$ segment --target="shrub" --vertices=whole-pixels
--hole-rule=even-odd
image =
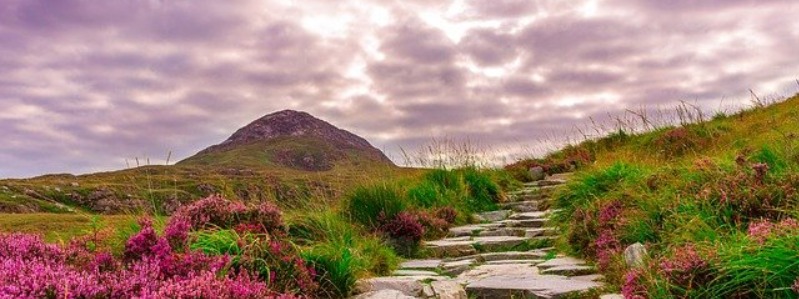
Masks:
[[[330,298],[345,298],[351,295],[357,280],[357,275],[359,271],[363,266],[362,261],[357,259],[349,248],[345,247],[325,246],[318,246],[302,254],[304,260],[316,270],[320,287],[319,296]]]
[[[682,290],[691,290],[699,287],[703,287],[713,279],[714,272],[709,262],[704,257],[700,256],[693,245],[685,245],[675,249],[673,256],[669,258],[664,258],[660,263],[660,270],[667,279],[673,284],[677,286]]]
[[[427,172],[424,176],[424,180],[430,182],[434,184],[441,190],[463,190],[464,188],[463,182],[459,174],[454,171],[450,171],[445,169],[434,169]]]
[[[502,194],[499,187],[492,179],[490,175],[473,168],[467,168],[462,170],[464,182],[466,183],[469,196],[467,200],[468,208],[475,212],[482,211],[497,210],[497,204],[501,199]]]
[[[241,202],[228,200],[219,196],[213,195],[186,206],[181,207],[173,216],[167,226],[172,234],[178,231],[172,232],[173,229],[185,229],[181,226],[189,225],[193,230],[212,229],[229,229],[234,227],[255,233],[267,233],[275,235],[285,235],[285,227],[280,210],[273,203],[265,202],[255,205],[246,205]]]
[[[381,225],[380,218],[388,219],[392,219],[398,214],[406,209],[407,205],[400,191],[394,185],[378,184],[377,185],[363,186],[356,188],[353,193],[349,196],[347,204],[347,211],[352,220],[365,226],[373,229]]]
[[[425,233],[424,227],[420,222],[417,215],[406,212],[397,213],[393,218],[381,218],[381,224],[379,230],[389,237],[394,247],[401,255],[410,256],[415,253]]]
[[[415,206],[427,208],[433,207],[438,205],[443,204],[443,198],[440,194],[436,184],[430,181],[423,181],[418,184],[410,188],[407,193],[409,198]]]
[[[696,150],[700,149],[706,145],[707,140],[698,135],[695,131],[685,127],[679,127],[667,131],[655,139],[653,143],[660,154],[665,158],[670,158],[679,157]]]

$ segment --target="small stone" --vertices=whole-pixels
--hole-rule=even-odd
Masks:
[[[529,173],[531,181],[538,181],[543,180],[546,176],[546,174],[544,168],[540,166],[534,166],[536,167],[532,167],[529,169]]]
[[[644,260],[647,255],[647,251],[644,245],[640,243],[636,243],[629,246],[625,249],[623,254],[625,262],[626,262],[627,266],[632,268],[636,267],[640,267],[644,265]]]
[[[423,288],[422,295],[426,298],[435,298],[436,294],[433,289],[430,285],[425,285]]]
[[[467,299],[467,295],[463,287],[459,284],[453,281],[433,281],[431,285],[438,299]]]
[[[606,295],[602,295],[598,298],[603,299],[624,299],[624,296],[620,294],[604,294]]]

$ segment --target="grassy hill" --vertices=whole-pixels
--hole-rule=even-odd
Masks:
[[[799,97],[795,96],[782,102],[760,106],[730,115],[720,113],[705,121],[661,128],[643,133],[633,134],[621,130],[603,138],[570,146],[543,159],[523,161],[507,168],[523,178],[525,166],[537,165],[556,170],[578,165],[577,178],[558,196],[555,206],[562,211],[552,219],[567,232],[559,241],[561,247],[594,260],[601,269],[626,295],[641,298],[794,298],[798,294],[792,289],[799,276],[799,226],[796,221],[799,217],[799,175],[795,174],[799,167]],[[629,267],[623,260],[623,250],[633,243],[643,243],[649,252],[643,266]]]

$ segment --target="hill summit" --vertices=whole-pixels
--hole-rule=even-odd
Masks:
[[[268,166],[282,166],[300,170],[319,171],[330,170],[336,165],[347,163],[352,164],[375,163],[394,165],[380,150],[373,147],[367,140],[302,111],[284,110],[263,116],[238,130],[223,142],[205,149],[178,163],[184,165]]]

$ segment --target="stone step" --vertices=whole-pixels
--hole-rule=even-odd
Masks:
[[[564,265],[562,266],[556,266],[541,270],[541,274],[559,275],[566,276],[573,276],[588,275],[596,273],[596,271],[594,267],[582,265]]]
[[[527,236],[526,229],[522,228],[500,228],[496,229],[489,230],[478,232],[478,236],[513,236],[522,237]]]
[[[509,219],[498,222],[502,224],[502,227],[513,227],[534,228],[538,228],[543,227],[546,223],[546,219],[527,219],[519,220]]]
[[[450,228],[448,233],[448,237],[456,237],[473,236],[478,234],[479,232],[487,230],[496,229],[502,227],[502,223],[484,223],[482,224],[476,224],[461,226],[454,227]]]
[[[567,183],[567,180],[559,178],[551,178],[553,177],[542,180],[528,183],[524,183],[523,186],[526,187],[540,187],[555,186],[559,186],[564,184]]]
[[[526,229],[525,231],[525,235],[523,236],[530,238],[544,236],[549,236],[556,237],[557,235],[557,231],[555,228],[547,227],[540,227],[542,228]]]
[[[519,207],[523,206],[531,208],[535,210],[544,203],[542,200],[527,200],[523,201],[518,201],[502,203],[499,206],[504,209],[509,209],[515,212],[521,212],[515,209]]]
[[[495,222],[500,221],[506,219],[511,215],[512,211],[510,210],[498,210],[494,211],[479,213],[474,215],[474,217],[477,221],[484,222]]]
[[[400,270],[393,271],[392,276],[436,276],[440,275],[437,272],[421,270],[408,270],[400,269]]]
[[[542,240],[550,237],[539,237],[531,238],[515,236],[479,236],[471,238],[467,237],[447,238],[439,240],[425,242],[424,247],[430,255],[437,257],[462,257],[476,254],[480,251],[487,252],[502,251],[522,245],[523,243],[535,240]]]
[[[488,299],[523,298],[560,298],[566,296],[574,296],[602,286],[602,284],[598,282],[571,279],[565,276],[553,275],[536,275],[516,277],[512,276],[494,275],[469,283],[466,287],[466,291],[468,298]]]
[[[401,263],[399,268],[405,270],[421,270],[434,271],[440,268],[443,261],[439,259],[427,259],[423,260],[409,260]]]
[[[509,216],[508,219],[519,220],[541,219],[545,219],[550,213],[548,210],[546,211],[539,211],[529,212],[515,213]]]
[[[466,291],[470,298],[556,298],[572,294],[577,294],[602,286],[597,282],[585,279],[578,279],[561,275],[549,275],[540,273],[539,268],[529,261],[522,261],[518,263],[490,264],[480,265],[458,276],[457,281],[466,285]]]

